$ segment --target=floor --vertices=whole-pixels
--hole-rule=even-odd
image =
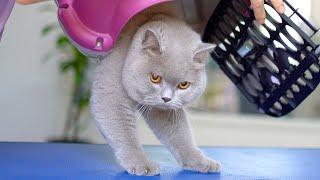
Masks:
[[[0,178],[3,179],[140,179],[191,179],[206,179],[210,180],[229,179],[245,180],[252,179],[283,179],[298,180],[305,179],[316,180],[320,179],[319,167],[320,165],[320,149],[299,149],[265,148],[247,148],[213,147],[201,148],[207,155],[220,161],[222,165],[221,173],[202,174],[195,172],[183,170],[167,150],[160,146],[144,146],[145,150],[151,159],[160,164],[160,175],[155,177],[143,178],[129,175],[116,162],[110,147],[106,145],[59,144],[33,143],[0,143]]]

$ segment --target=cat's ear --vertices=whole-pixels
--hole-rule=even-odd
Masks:
[[[201,43],[195,51],[193,59],[197,66],[205,66],[205,65],[207,62],[209,58],[210,52],[212,52],[216,46],[217,45],[206,43]]]
[[[150,55],[155,56],[160,55],[162,52],[160,41],[160,39],[158,35],[155,31],[149,29],[145,31],[144,36],[142,42],[142,47],[144,51]]]

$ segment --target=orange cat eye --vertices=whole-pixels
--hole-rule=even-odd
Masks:
[[[185,82],[180,83],[178,86],[178,88],[183,90],[189,88],[190,86],[190,82],[185,81]]]
[[[155,84],[159,84],[160,83],[162,79],[161,76],[157,75],[156,75],[152,73],[150,76],[150,81]]]

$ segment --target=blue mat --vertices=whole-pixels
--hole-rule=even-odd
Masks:
[[[190,179],[208,179],[212,180],[217,179],[234,179],[238,180],[243,179],[292,179],[302,180],[309,179],[320,180],[320,149],[292,149],[229,148],[217,148],[213,147],[202,148],[208,155],[222,162],[223,168],[221,174],[203,174],[181,170],[171,155],[165,148],[156,146],[146,146],[145,149],[152,159],[160,163],[161,167],[161,175],[154,177],[137,177],[128,175],[123,169],[118,166],[111,150],[107,145],[56,144],[25,143],[0,143],[0,179],[25,179],[29,180],[40,179],[88,179],[92,180],[97,179]]]

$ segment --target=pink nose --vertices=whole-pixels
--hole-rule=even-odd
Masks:
[[[171,99],[171,98],[166,97],[162,97],[162,100],[166,103],[172,100]]]

